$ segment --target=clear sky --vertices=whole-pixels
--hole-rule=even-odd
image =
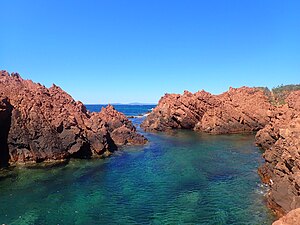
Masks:
[[[78,100],[88,103],[124,103],[135,102],[156,103],[164,93],[181,93],[186,89],[193,92],[203,89],[216,94],[226,91],[229,86],[237,87],[245,85],[250,86],[267,86],[271,88],[280,84],[300,83],[300,0],[128,0],[51,0],[47,1],[37,0],[0,0],[0,26],[1,30],[0,41],[0,69],[18,72],[25,78],[50,86],[54,83],[60,86]]]

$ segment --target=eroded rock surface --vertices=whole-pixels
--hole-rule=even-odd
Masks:
[[[284,216],[278,220],[273,223],[272,225],[300,225],[300,208],[293,210],[289,212],[286,216]]]
[[[294,90],[284,92],[284,97],[280,98],[280,103],[275,100],[274,93],[260,88],[253,88],[243,87],[241,88],[230,88],[229,91],[219,95],[215,95],[202,91],[193,94],[185,90],[184,95],[174,94],[167,94],[160,100],[158,105],[142,124],[143,128],[148,131],[165,131],[169,129],[191,129],[203,132],[218,134],[239,133],[245,133],[257,131],[256,140],[257,144],[265,150],[264,157],[266,162],[263,166],[259,168],[259,173],[263,181],[271,186],[267,197],[269,206],[280,216],[284,215],[294,209],[300,207],[300,96],[300,91]]]
[[[13,73],[11,75],[5,71],[0,71],[0,108],[1,138],[0,152],[8,152],[8,159],[10,163],[35,162],[58,160],[63,160],[71,157],[80,158],[87,158],[98,155],[105,156],[117,149],[118,145],[131,144],[143,144],[147,141],[143,136],[137,133],[133,125],[123,114],[118,112],[111,106],[106,107],[99,113],[91,113],[87,111],[83,103],[76,101],[59,87],[54,85],[49,89],[43,86],[21,78],[19,74]]]
[[[226,92],[220,95],[213,95],[202,90],[193,94],[187,91],[185,91],[183,95],[175,94],[167,94],[159,101],[158,105],[142,124],[143,128],[148,131],[164,131],[170,129],[174,129],[178,128],[183,129],[192,129],[210,133],[220,134],[225,133],[246,133],[256,131],[264,127],[270,121],[269,114],[273,107],[270,103],[268,98],[261,89],[255,88],[241,87],[243,88],[231,88]]]
[[[265,150],[264,156],[266,163],[258,170],[264,182],[269,184],[271,188],[267,197],[270,207],[276,211],[278,215],[283,215],[287,213],[291,210],[300,207],[300,91],[294,91],[285,100],[286,104],[279,107],[272,112],[271,121],[268,125],[257,133],[256,138],[257,144]]]

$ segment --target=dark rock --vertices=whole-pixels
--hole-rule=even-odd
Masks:
[[[9,103],[7,98],[4,98],[0,96],[0,168],[3,167],[5,167],[9,165],[9,152],[7,140],[11,124],[11,113],[13,108],[10,103]]]

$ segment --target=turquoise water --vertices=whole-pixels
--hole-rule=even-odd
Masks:
[[[271,224],[274,219],[270,211],[266,208],[264,200],[265,187],[262,186],[256,171],[258,166],[262,161],[260,150],[254,146],[254,135],[224,135],[216,136],[199,134],[191,131],[178,131],[168,134],[145,134],[150,141],[148,145],[140,147],[123,148],[112,157],[104,160],[97,159],[89,160],[71,160],[69,164],[51,168],[31,168],[17,167],[0,173],[0,224],[138,224],[262,224]],[[139,124],[141,119],[134,119],[134,123]]]

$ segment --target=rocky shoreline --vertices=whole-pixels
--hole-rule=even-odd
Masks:
[[[55,85],[49,88],[37,83],[27,80],[22,79],[19,74],[15,73],[10,74],[5,71],[0,71],[0,167],[5,167],[11,164],[33,163],[44,162],[61,161],[72,158],[79,158],[104,157],[108,156],[120,146],[127,145],[139,145],[144,144],[148,141],[145,137],[137,133],[136,129],[128,118],[123,114],[117,111],[110,105],[103,109],[98,113],[90,113],[81,102],[76,101],[59,87]]]
[[[166,131],[172,129],[187,129],[214,134],[246,133],[257,132],[256,137],[256,143],[266,152],[262,155],[265,159],[265,164],[259,168],[258,172],[262,179],[262,181],[270,186],[270,190],[267,196],[268,205],[279,217],[284,215],[291,211],[300,207],[300,119],[299,115],[300,109],[300,90],[286,91],[280,95],[280,103],[274,93],[262,88],[256,88],[242,87],[240,88],[230,88],[229,91],[219,95],[213,95],[202,90],[193,94],[187,91],[182,94],[167,94],[161,98],[157,106],[144,121],[141,126],[145,131]]]
[[[141,125],[145,131],[167,131],[171,129],[190,129],[200,132],[215,134],[248,133],[256,132],[256,143],[265,151],[263,155],[265,162],[258,170],[263,182],[271,186],[267,196],[268,205],[279,217],[287,215],[274,224],[294,224],[285,221],[298,221],[300,204],[300,90],[286,91],[280,105],[272,93],[262,88],[240,87],[242,88],[231,88],[225,93],[218,95],[213,95],[203,90],[193,94],[187,91],[182,94],[167,94],[161,98],[157,106],[147,117]],[[59,87],[55,85],[49,88],[29,80],[22,79],[19,74],[0,71],[0,168],[16,164],[33,164],[43,162],[59,163],[74,158],[106,157],[112,154],[119,146],[130,145],[141,145],[146,143],[147,139],[138,133],[130,120],[123,114],[117,111],[110,104],[98,113],[90,113],[81,102],[76,101]]]
[[[276,108],[272,113],[270,119],[270,123],[257,133],[256,138],[257,144],[265,150],[263,156],[265,160],[265,164],[259,169],[259,173],[265,183],[269,184],[271,188],[267,199],[270,207],[280,216],[285,214],[292,210],[300,207],[300,91],[294,91],[285,100],[286,104]]]

